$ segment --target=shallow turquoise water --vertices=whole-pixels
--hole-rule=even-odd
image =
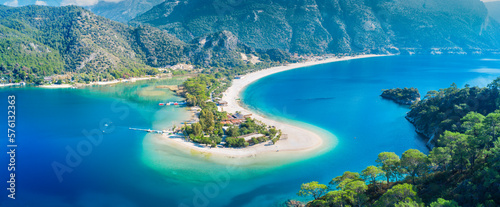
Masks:
[[[447,87],[454,82],[461,86],[467,84],[484,86],[500,73],[500,61],[491,58],[460,56],[417,56],[413,57],[383,57],[340,62],[287,71],[264,78],[248,87],[243,94],[244,103],[266,115],[281,119],[297,120],[320,127],[336,135],[339,144],[332,150],[320,156],[277,168],[263,171],[255,168],[233,167],[204,162],[199,158],[193,158],[171,149],[164,149],[165,160],[152,159],[144,132],[128,131],[128,127],[149,128],[160,125],[166,128],[173,121],[186,118],[186,110],[179,108],[160,108],[155,104],[162,99],[179,100],[167,92],[161,98],[155,97],[140,98],[137,91],[153,90],[149,84],[140,84],[124,87],[109,87],[80,90],[68,89],[47,90],[30,88],[20,89],[0,89],[0,99],[6,99],[7,95],[14,94],[17,98],[17,138],[18,142],[17,163],[17,199],[13,201],[7,200],[7,190],[0,200],[0,206],[269,206],[294,197],[301,183],[315,180],[325,183],[345,171],[359,171],[374,163],[377,153],[384,151],[393,151],[399,154],[412,147],[426,152],[425,143],[414,131],[413,127],[403,117],[409,109],[379,98],[382,89],[397,87],[418,87],[423,95],[427,91]],[[113,123],[104,129],[102,143],[92,146],[92,150],[70,172],[63,175],[63,182],[59,181],[52,167],[53,162],[66,163],[68,148],[75,149],[87,138],[81,130],[99,129],[99,124],[104,119]],[[190,169],[172,171],[171,168],[188,165]],[[7,172],[5,167],[0,173],[1,180],[7,179]],[[5,154],[0,158],[0,165],[8,164]],[[7,111],[6,101],[0,101],[0,109]],[[0,150],[6,151],[6,136]],[[0,128],[6,131],[6,118]],[[2,180],[0,188],[5,189],[6,185]]]

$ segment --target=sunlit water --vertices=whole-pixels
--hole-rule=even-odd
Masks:
[[[157,102],[181,100],[166,89],[157,89],[155,85],[168,84],[179,84],[183,80],[170,80],[163,83],[145,82],[115,86],[97,87],[86,89],[47,89],[29,88],[0,90],[0,108],[7,112],[7,95],[16,95],[16,136],[18,146],[16,156],[16,201],[7,198],[8,190],[2,190],[0,206],[270,206],[295,197],[300,184],[314,180],[327,183],[334,177],[345,171],[360,171],[369,165],[375,164],[376,155],[383,151],[392,151],[400,154],[411,147],[426,152],[425,141],[415,134],[413,126],[403,118],[409,109],[380,98],[381,90],[396,87],[418,87],[424,96],[426,91],[447,87],[454,82],[461,86],[467,84],[484,86],[499,74],[500,62],[494,57],[440,56],[418,57],[383,57],[340,62],[287,71],[264,78],[249,86],[243,93],[243,103],[267,116],[291,122],[295,120],[313,125],[334,134],[338,140],[336,147],[319,156],[285,165],[278,161],[274,165],[225,165],[212,162],[209,157],[180,149],[156,145],[153,141],[158,136],[138,131],[130,131],[128,127],[145,128],[167,128],[180,121],[189,119],[189,115],[183,107],[158,107]],[[6,166],[1,172],[0,189],[7,189],[7,154],[3,153],[0,165]],[[53,163],[60,163],[71,169],[71,173],[64,173],[60,181],[53,169]],[[83,131],[88,131],[95,138],[102,132],[102,143],[87,145],[89,139]],[[78,163],[72,156],[72,150],[84,152]],[[7,152],[7,138],[5,134],[0,150]],[[1,129],[7,132],[5,116]],[[101,123],[112,123],[105,126]]]

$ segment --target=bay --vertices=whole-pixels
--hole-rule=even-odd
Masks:
[[[455,82],[460,88],[466,84],[484,86],[500,74],[500,63],[497,57],[471,56],[390,56],[339,62],[297,69],[268,76],[250,85],[242,94],[243,104],[266,116],[292,123],[301,122],[316,126],[328,131],[337,137],[337,145],[325,154],[305,160],[264,170],[248,167],[231,168],[217,163],[210,163],[199,157],[178,149],[153,149],[149,141],[150,137],[143,132],[129,130],[129,127],[144,128],[169,128],[173,123],[190,118],[185,108],[157,106],[158,101],[176,101],[181,99],[168,91],[155,88],[160,83],[151,81],[113,86],[72,89],[5,88],[0,90],[0,109],[7,111],[7,95],[16,95],[16,137],[18,146],[16,154],[16,201],[7,198],[8,190],[3,190],[0,206],[272,206],[291,198],[298,198],[295,194],[302,183],[315,180],[325,184],[345,171],[360,171],[369,165],[374,165],[377,154],[384,151],[392,151],[400,155],[408,149],[413,148],[428,153],[424,139],[415,133],[412,125],[403,118],[409,109],[379,97],[381,90],[398,87],[417,87],[423,96],[428,91],[446,87]],[[5,166],[0,172],[1,178],[8,178],[7,136],[2,139],[0,163]],[[99,144],[85,145],[89,139],[84,130],[102,133],[103,139]],[[81,158],[81,162],[68,163],[66,159],[72,150],[90,152]],[[71,168],[71,172],[64,173],[62,182],[54,171],[54,163],[63,164]],[[0,129],[6,131],[7,119],[5,118]],[[8,184],[2,179],[0,189],[6,189]],[[108,126],[102,127],[103,120],[112,122]],[[214,178],[212,172],[220,172]],[[181,80],[168,83],[179,84]]]

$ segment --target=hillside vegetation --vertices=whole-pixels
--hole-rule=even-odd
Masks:
[[[248,55],[261,56],[261,54],[242,43],[231,32],[225,31],[199,37],[196,41],[184,42],[163,30],[147,26],[132,27],[96,15],[80,7],[73,6],[59,7],[29,6],[15,8],[0,6],[0,70],[4,78],[13,81],[39,82],[42,77],[58,74],[77,74],[72,77],[77,81],[85,81],[108,80],[133,76],[154,75],[159,71],[153,67],[164,67],[181,63],[187,63],[200,67],[233,67],[246,64],[241,55]],[[260,51],[269,59],[270,51]]]
[[[360,173],[346,172],[341,176],[335,178],[327,185],[316,182],[306,183],[302,185],[298,195],[315,198],[306,206],[404,206],[409,207],[432,206],[500,206],[500,124],[499,95],[500,79],[497,79],[486,88],[470,87],[459,89],[454,85],[449,88],[429,93],[424,100],[416,104],[408,116],[413,117],[418,114],[418,123],[424,126],[433,126],[436,132],[436,145],[428,155],[413,149],[408,150],[399,156],[391,152],[381,152],[376,159],[377,166],[369,166]]]
[[[430,139],[430,145],[439,145],[439,137],[446,131],[454,131],[465,132],[463,126],[464,124],[463,117],[470,112],[475,112],[485,116],[500,108],[500,96],[499,92],[500,82],[499,78],[484,88],[466,86],[460,90],[454,83],[451,87],[434,91],[429,91],[423,100],[418,104],[413,106],[411,110],[407,115],[407,119],[415,125],[417,131]]]
[[[411,87],[413,88],[408,88],[404,87],[406,88],[398,88],[383,90],[381,97],[382,97],[386,99],[392,100],[397,103],[405,105],[411,105],[419,101],[420,99],[420,94],[418,90],[418,89]]]
[[[0,31],[1,41],[0,50],[9,51],[0,55],[2,72],[24,79],[22,75],[26,73],[31,75],[26,81],[34,81],[33,78],[68,72],[85,74],[92,79],[104,79],[123,78],[148,74],[154,74],[155,70],[144,63],[140,48],[135,42],[133,36],[134,28],[97,16],[82,8],[73,6],[61,7],[26,6],[18,8],[0,7]]]
[[[219,0],[185,0],[179,1],[167,0],[130,21],[130,25],[150,25],[167,31],[185,41],[189,41],[196,37],[224,30],[232,32],[244,43],[254,48],[263,49],[276,48],[294,53],[306,54],[363,52],[372,53],[450,53],[464,53],[487,52],[498,49],[500,36],[500,25],[489,17],[487,9],[480,0],[382,0],[376,1],[354,0],[268,0],[231,1]]]

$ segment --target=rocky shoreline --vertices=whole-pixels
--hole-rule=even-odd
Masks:
[[[391,100],[401,105],[412,105],[417,103],[421,100],[421,96],[417,88],[395,88],[391,89],[384,90],[380,96],[385,99]],[[434,146],[433,141],[435,137],[435,132],[428,132],[424,130],[425,128],[424,126],[420,126],[416,124],[417,122],[414,117],[410,116],[412,115],[411,111],[406,114],[405,118],[415,127],[415,132],[423,137],[427,140],[426,146],[431,150]]]
[[[405,117],[415,128],[415,132],[423,137],[427,140],[426,145],[428,148],[432,150],[434,147],[435,146],[434,143],[432,143],[435,137],[435,133],[428,133],[423,130],[421,126],[417,125],[416,124],[415,118],[409,116],[409,112],[410,113],[409,111]]]

